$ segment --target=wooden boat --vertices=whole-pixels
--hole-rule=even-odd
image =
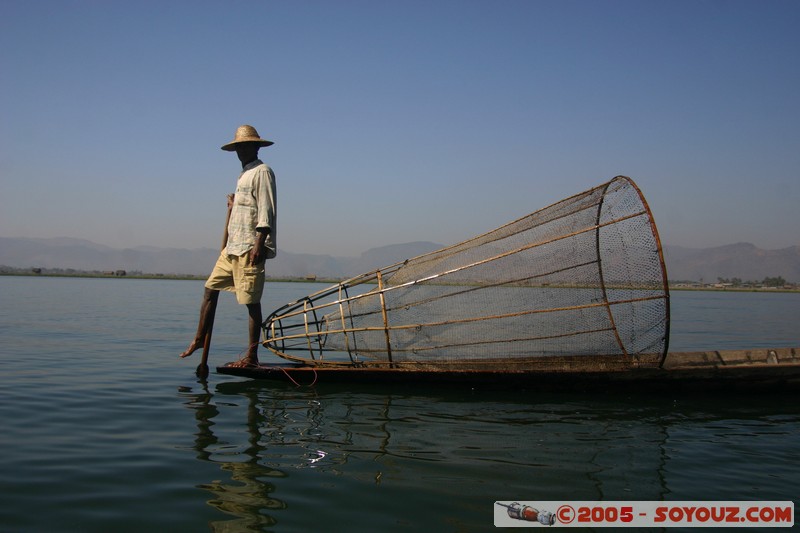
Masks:
[[[510,383],[557,389],[576,386],[693,383],[706,387],[742,381],[768,383],[797,383],[799,362],[795,348],[715,352],[669,353],[669,290],[661,245],[651,211],[640,190],[630,178],[619,176],[610,181],[466,241],[346,280],[275,310],[263,323],[264,346],[288,362],[249,368],[218,367],[217,372],[255,378],[287,379],[300,383],[335,381],[368,382],[376,381]]]
[[[621,390],[774,391],[800,389],[800,347],[764,349],[688,352],[669,352],[661,365],[657,363],[614,361],[601,357],[588,359],[581,356],[534,362],[508,361],[505,366],[498,364],[448,368],[435,367],[427,368],[378,368],[366,366],[317,366],[300,363],[263,364],[249,368],[218,367],[217,372],[246,378],[285,381],[300,385],[335,383],[356,383],[363,384],[386,383],[442,385],[462,385],[481,388],[489,388],[513,386],[529,389],[554,391],[581,390]]]

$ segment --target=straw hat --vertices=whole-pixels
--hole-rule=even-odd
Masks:
[[[275,143],[261,138],[255,128],[249,125],[242,125],[237,128],[234,139],[233,141],[222,146],[221,149],[227,151],[236,151],[236,144],[248,142],[257,143],[261,147],[266,147]]]

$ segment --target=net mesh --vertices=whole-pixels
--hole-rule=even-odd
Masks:
[[[669,300],[663,256],[655,225],[644,197],[631,179],[620,176],[607,183],[561,201],[473,239],[347,280],[280,308],[264,322],[265,345],[281,357],[317,364],[352,364],[402,367],[411,364],[457,364],[578,356],[616,356],[624,358],[666,354],[669,325]]]

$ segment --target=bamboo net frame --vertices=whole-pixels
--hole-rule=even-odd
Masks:
[[[561,361],[564,357],[585,356],[623,362],[637,360],[662,361],[667,352],[669,331],[669,294],[661,244],[650,208],[636,184],[629,177],[619,176],[606,183],[561,201],[472,239],[343,281],[275,310],[263,323],[264,345],[280,357],[315,365],[350,365],[400,368],[423,365],[452,367],[480,364],[501,365],[513,361]]]

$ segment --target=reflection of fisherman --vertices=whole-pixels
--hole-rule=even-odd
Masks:
[[[259,428],[269,425],[257,406],[258,397],[255,391],[245,390],[243,394],[247,397],[247,416],[248,442],[242,445],[241,453],[234,454],[235,460],[225,461],[229,453],[216,453],[223,448],[229,451],[230,441],[221,442],[212,429],[221,422],[213,420],[220,414],[213,395],[201,381],[202,390],[193,391],[190,387],[179,389],[182,395],[190,399],[186,406],[195,411],[198,430],[195,434],[195,447],[198,459],[215,463],[225,472],[229,473],[229,479],[212,481],[197,486],[214,494],[213,498],[208,501],[208,505],[234,518],[209,522],[210,530],[216,532],[245,531],[263,531],[277,523],[272,511],[286,509],[288,504],[273,496],[277,488],[271,480],[286,477],[285,473],[260,464],[265,447],[262,443]]]
[[[180,357],[187,357],[204,345],[213,325],[214,315],[220,290],[235,292],[238,303],[248,306],[249,328],[248,346],[244,358],[229,365],[243,367],[258,365],[257,354],[262,316],[260,300],[262,295],[265,275],[264,260],[276,256],[276,198],[275,177],[273,171],[258,158],[258,149],[274,144],[270,141],[262,139],[253,126],[243,125],[237,129],[234,140],[221,148],[226,151],[235,151],[242,165],[242,172],[239,176],[235,195],[228,195],[228,221],[224,246],[211,275],[206,282],[196,336]]]

